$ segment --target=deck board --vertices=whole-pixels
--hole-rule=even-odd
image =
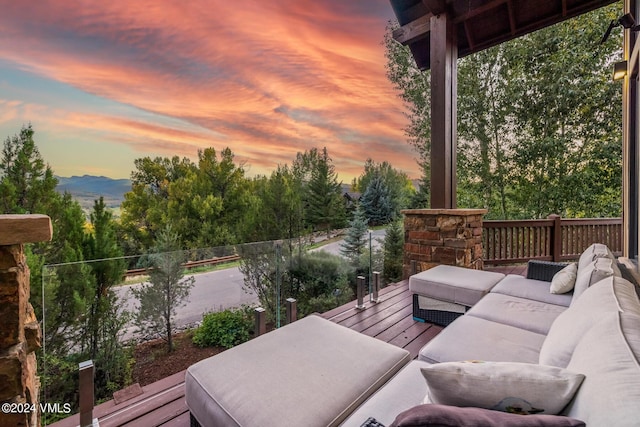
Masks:
[[[412,359],[417,358],[419,350],[444,328],[432,324],[415,321],[412,317],[412,296],[408,287],[408,279],[396,284],[389,285],[380,291],[380,301],[376,303],[366,302],[364,310],[356,309],[353,301],[321,314],[322,317],[372,337],[408,350]],[[185,370],[155,383],[142,387],[143,394],[116,405],[112,400],[94,407],[94,417],[98,418],[101,427],[142,426],[189,427],[189,415],[184,398],[184,386]],[[526,275],[526,265],[487,267],[486,270],[500,272],[506,274]],[[54,427],[77,427],[80,417],[76,414],[50,425]]]

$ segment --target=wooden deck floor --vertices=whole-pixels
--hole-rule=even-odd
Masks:
[[[441,331],[442,327],[428,323],[417,322],[412,319],[412,297],[408,288],[408,280],[384,288],[380,293],[380,301],[376,303],[366,303],[364,310],[356,309],[354,301],[320,315],[321,316],[349,328],[405,349],[411,353],[412,358],[416,358],[420,349]],[[189,415],[184,398],[184,384],[185,370],[143,388],[143,394],[121,403],[117,404],[112,400],[94,407],[94,418],[98,418],[100,427],[138,426],[189,427]],[[484,268],[487,270],[522,275],[526,274],[526,265]],[[77,414],[50,425],[54,427],[75,427],[79,425],[79,415]]]

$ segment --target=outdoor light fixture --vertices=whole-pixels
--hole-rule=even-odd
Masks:
[[[612,31],[615,27],[621,26],[626,29],[629,29],[634,32],[640,30],[640,25],[635,25],[635,20],[633,16],[629,13],[623,15],[616,20],[612,20],[603,37],[601,40],[600,44],[604,44],[609,37]]]
[[[627,61],[619,61],[621,62],[616,62],[614,65],[613,80],[615,81],[623,79],[626,76],[627,72]]]

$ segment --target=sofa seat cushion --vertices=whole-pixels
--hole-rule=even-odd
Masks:
[[[427,392],[427,385],[421,373],[421,369],[431,364],[419,360],[415,360],[411,362],[378,391],[373,395],[351,415],[340,427],[359,427],[370,417],[374,418],[385,426],[389,426],[398,414],[417,405],[422,404]]]
[[[471,316],[466,315],[457,319],[422,348],[419,354],[419,359],[431,363],[470,360],[499,361],[513,361],[531,363],[537,363],[540,349],[546,336],[515,327]]]
[[[567,369],[584,374],[586,378],[565,412],[569,416],[583,420],[589,426],[634,427],[640,424],[640,367],[639,363],[640,351],[640,316],[627,313],[614,312],[601,316],[601,320],[584,335],[576,347]]]
[[[522,276],[509,274],[490,291],[493,293],[499,293],[547,303],[568,307],[571,303],[572,293],[560,294],[554,294],[550,293],[550,282],[528,279]]]
[[[553,322],[561,313],[567,309],[566,307],[498,293],[490,293],[471,309],[467,312],[467,316],[473,316],[523,329],[540,334],[546,334],[549,330]]]
[[[411,276],[409,280],[409,288],[412,293],[466,306],[472,306],[487,294],[505,275],[501,273],[491,272],[446,265],[439,265],[433,268]]]
[[[568,365],[576,345],[581,338],[604,314],[622,311],[640,314],[640,303],[633,284],[622,278],[610,276],[587,289],[580,298],[555,320],[540,351],[540,363],[564,368]]]
[[[425,404],[410,409],[398,415],[391,427],[503,427],[507,426],[512,427],[585,427],[585,422],[564,416],[548,415],[523,415],[513,414],[472,407],[454,407],[445,405]]]
[[[316,316],[309,316],[193,365],[187,371],[185,379],[185,394],[188,408],[203,427],[212,426],[336,426],[381,386],[410,361],[410,352],[356,332]]]

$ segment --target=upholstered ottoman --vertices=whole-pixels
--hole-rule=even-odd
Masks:
[[[409,280],[409,288],[413,295],[413,316],[415,320],[424,322],[426,321],[445,326],[466,312],[468,308],[472,306],[488,293],[493,287],[505,277],[503,273],[490,272],[446,265],[439,265],[433,268],[411,276]]]
[[[337,426],[356,408],[410,361],[409,353],[405,350],[353,331],[317,316],[310,316],[192,365],[187,371],[185,379],[186,401],[194,424],[203,426],[288,427]]]

